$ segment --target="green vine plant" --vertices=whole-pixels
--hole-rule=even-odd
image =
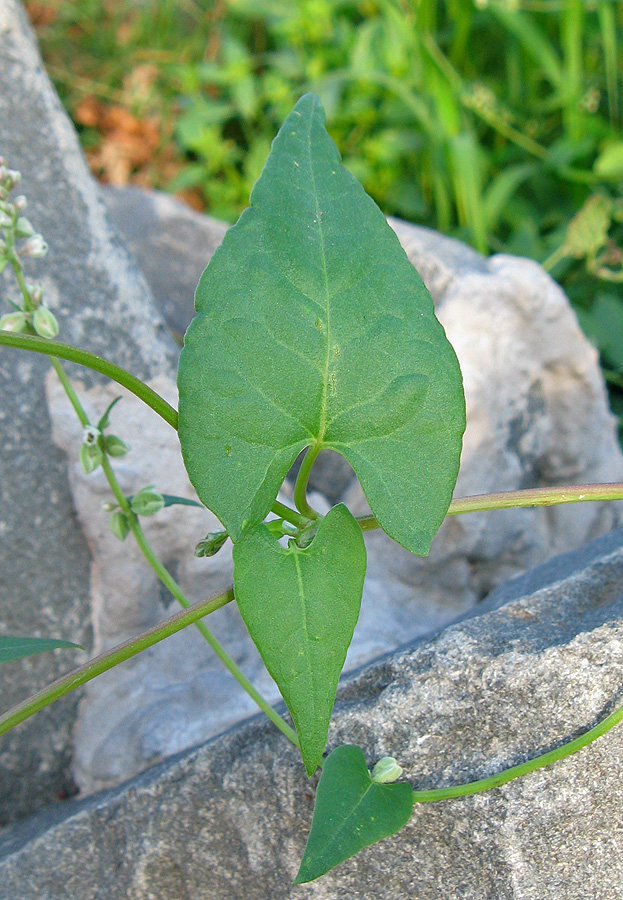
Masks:
[[[465,422],[465,403],[458,360],[434,314],[432,299],[380,210],[342,165],[338,150],[325,129],[323,107],[313,94],[300,98],[278,133],[247,208],[214,255],[196,290],[196,315],[187,332],[178,370],[179,412],[127,371],[86,351],[57,341],[58,322],[46,305],[41,285],[25,280],[23,259],[44,257],[47,244],[24,215],[26,198],[10,196],[21,177],[0,160],[0,270],[11,267],[21,297],[0,320],[0,345],[47,354],[84,429],[79,458],[86,473],[102,468],[113,496],[105,505],[111,530],[122,541],[131,533],[159,578],[184,609],[156,627],[82,665],[0,716],[0,735],[97,675],[183,628],[194,624],[234,677],[288,740],[299,748],[307,776],[322,768],[312,825],[296,883],[310,882],[370,845],[401,830],[416,803],[436,802],[489,790],[578,751],[622,720],[623,707],[581,736],[545,754],[482,780],[431,790],[413,790],[396,759],[385,757],[370,768],[360,747],[338,746],[325,758],[328,729],[339,678],[359,614],[366,564],[363,532],[379,527],[408,551],[424,557],[444,517],[482,510],[623,498],[623,484],[544,488],[453,499]],[[112,464],[130,448],[109,430],[114,402],[92,423],[62,366],[62,358],[92,368],[129,389],[178,432],[185,465],[199,500],[174,497],[149,484],[128,498],[120,488]],[[233,541],[234,588],[192,605],[149,546],[140,520],[176,503],[205,506],[215,513],[224,527],[207,535],[194,550],[199,557],[211,557],[229,540]],[[250,634],[291,715],[293,728],[255,689],[205,625],[207,615],[235,599]],[[319,451],[327,448],[342,454],[355,470],[373,514],[358,519],[341,503],[322,516],[309,503],[306,484]],[[53,648],[78,646],[62,640],[0,636],[0,663]],[[276,499],[294,460],[306,451],[294,488],[294,509]]]

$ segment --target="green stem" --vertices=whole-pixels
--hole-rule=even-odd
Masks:
[[[281,518],[300,528],[305,528],[309,523],[309,519],[282,503],[276,500],[275,500],[271,507],[271,511]]]
[[[0,345],[28,350],[67,360],[92,369],[106,376],[129,390],[156,412],[173,428],[177,429],[178,419],[177,411],[165,400],[138,378],[117,365],[94,354],[76,347],[36,336],[0,331]]]
[[[321,444],[319,443],[307,449],[296,479],[294,491],[294,497],[295,505],[301,514],[309,519],[318,519],[318,513],[308,504],[306,494],[309,477],[314,463],[321,449]]]
[[[147,540],[137,517],[133,512],[119,485],[109,460],[104,453],[102,465],[105,475],[119,505],[125,514],[130,529],[145,558],[163,584],[185,610],[190,608],[190,602],[172,577],[153,551]],[[298,740],[296,733],[268,703],[259,693],[238,667],[212,633],[203,622],[197,622],[196,626],[211,648],[235,679],[273,723],[291,742],[298,746]]]
[[[207,600],[203,600],[195,604],[138,636],[115,647],[63,676],[0,716],[0,734],[3,734],[44,708],[97,676],[170,636],[195,623],[233,600],[233,591],[229,590]]]
[[[538,488],[478,495],[464,498],[453,499],[448,509],[447,516],[491,510],[556,505],[577,502],[609,501],[623,499],[623,483],[609,483],[605,484],[594,484]],[[357,519],[363,531],[373,530],[380,527],[375,517],[367,516]]]
[[[90,423],[88,417],[77,396],[71,383],[60,362],[55,357],[49,357],[49,360],[58,377],[75,412],[82,425],[86,428]]]
[[[616,710],[600,723],[575,739],[557,748],[528,761],[514,766],[500,773],[478,780],[446,788],[418,791],[413,792],[414,802],[422,803],[433,802],[461,797],[493,789],[536,770],[544,767],[573,754],[591,743],[606,733],[623,719],[623,706]]]

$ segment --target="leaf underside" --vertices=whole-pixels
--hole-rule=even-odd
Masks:
[[[431,297],[378,207],[341,164],[338,150],[326,131],[320,101],[310,93],[301,98],[277,135],[262,174],[251,193],[251,205],[227,234],[202,277],[196,293],[197,314],[187,332],[179,366],[179,435],[187,471],[200,499],[220,518],[234,540],[264,519],[294,459],[306,446],[339,451],[354,468],[379,525],[394,539],[413,552],[424,556],[448,508],[457,475],[465,412],[459,364],[434,313]]]
[[[346,744],[335,749],[325,761],[317,792],[312,826],[295,884],[300,884],[314,880],[367,847],[398,832],[410,818],[413,805],[413,793],[409,784],[379,784],[372,781],[361,748]]]
[[[63,648],[71,648],[84,649],[79,645],[71,642],[53,639],[24,637],[0,636],[0,664],[16,660],[54,649]]]
[[[296,728],[307,773],[311,775],[319,764],[325,745],[339,677],[359,614],[366,564],[366,551],[360,526],[343,504],[333,508],[322,521],[311,545],[302,551],[291,542],[289,548],[283,548],[264,525],[257,526],[234,545],[234,584],[236,600],[242,617],[271,675],[275,680],[290,711]]]

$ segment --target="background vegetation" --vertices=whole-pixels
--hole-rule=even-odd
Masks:
[[[570,296],[584,328],[600,350],[615,412],[623,415],[623,97],[623,3],[613,0],[154,0],[29,0],[26,5],[38,32],[48,69],[76,125],[95,175],[116,185],[131,182],[175,191],[196,208],[233,222],[239,214],[268,152],[271,139],[298,96],[308,89],[319,94],[327,111],[329,129],[347,164],[384,211],[463,239],[482,252],[511,252],[536,259],[552,272]]]

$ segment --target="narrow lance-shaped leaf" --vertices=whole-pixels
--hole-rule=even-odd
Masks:
[[[301,98],[277,135],[261,176],[251,193],[251,205],[231,229],[201,278],[196,296],[197,315],[188,330],[179,365],[179,434],[186,467],[200,499],[217,514],[236,542],[244,530],[263,521],[292,462],[305,446],[337,450],[352,464],[379,524],[407,549],[424,556],[449,504],[457,475],[464,420],[464,401],[457,359],[434,313],[430,295],[377,206],[341,164],[338,150],[326,131],[320,100],[309,94]]]
[[[411,816],[413,804],[413,791],[408,783],[389,784],[377,783],[371,778],[361,748],[350,745],[337,747],[326,759],[317,791],[312,827],[303,858],[295,883],[304,883],[316,879],[340,863],[357,854],[360,850],[396,833],[405,825]]]
[[[322,521],[310,546],[301,550],[292,541],[287,549],[283,547],[264,525],[257,526],[234,545],[234,584],[236,600],[241,614],[269,672],[275,680],[290,711],[296,728],[307,773],[311,775],[322,758],[339,677],[359,614],[366,564],[366,554],[361,528],[344,505],[333,507]]]
[[[53,639],[9,636],[0,636],[0,664],[16,660],[54,649],[63,648],[71,648],[84,649],[79,645],[71,642]]]

